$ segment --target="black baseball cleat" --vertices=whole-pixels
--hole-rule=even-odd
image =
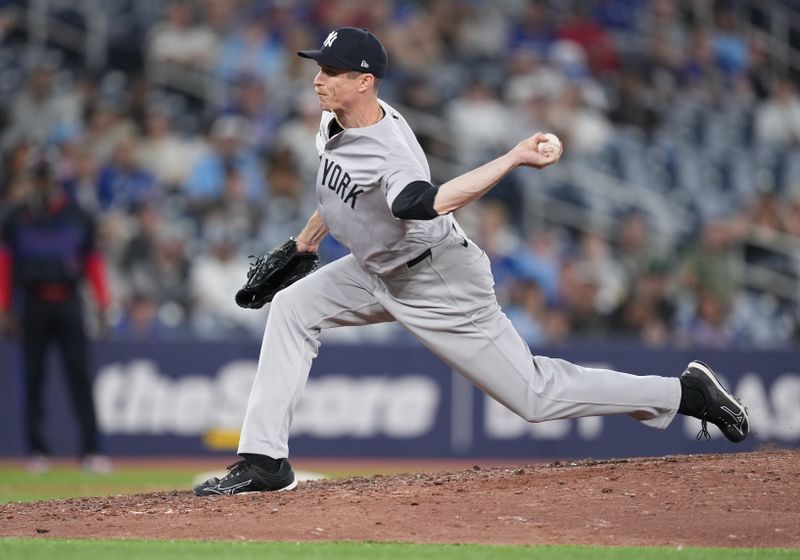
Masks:
[[[715,424],[727,439],[733,442],[740,442],[747,437],[749,429],[749,420],[746,408],[735,399],[721,384],[710,367],[697,360],[690,362],[680,379],[682,384],[701,393],[706,403],[698,410],[692,411],[691,415],[702,420],[701,429],[697,436],[697,440],[703,437],[710,439],[707,427],[707,422]]]
[[[214,477],[194,487],[193,491],[196,496],[229,495],[243,493],[292,490],[298,485],[290,464],[287,459],[278,459],[278,468],[275,472],[271,472],[247,460],[243,459],[228,467],[228,473],[221,479]]]

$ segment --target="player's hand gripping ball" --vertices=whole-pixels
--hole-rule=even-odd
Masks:
[[[562,144],[560,140],[555,134],[551,133],[546,133],[545,136],[548,141],[538,144],[537,148],[540,153],[544,154],[551,151],[559,155],[563,152],[563,148]]]

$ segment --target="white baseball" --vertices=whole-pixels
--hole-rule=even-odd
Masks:
[[[554,150],[560,154],[562,150],[562,144],[559,138],[555,134],[551,133],[545,133],[546,142],[539,143],[537,148],[540,153],[544,153],[548,151]]]

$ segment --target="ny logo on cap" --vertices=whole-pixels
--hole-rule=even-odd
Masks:
[[[337,31],[332,31],[327,37],[323,43],[323,47],[331,47],[336,39],[338,35]]]

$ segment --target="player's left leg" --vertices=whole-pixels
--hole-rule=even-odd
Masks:
[[[294,410],[303,392],[311,366],[321,344],[319,338],[322,330],[341,326],[362,325],[392,321],[393,317],[378,303],[373,294],[378,285],[372,276],[362,270],[351,254],[319,269],[278,293],[270,306],[256,376],[251,390],[238,450],[240,454],[264,455],[273,458],[288,458],[289,431]]]
[[[340,326],[361,325],[392,321],[393,317],[379,304],[372,293],[380,284],[359,266],[351,254],[321,268],[278,293],[270,307],[257,370],[248,402],[238,450],[243,459],[231,466],[222,478],[214,477],[194,487],[194,494],[201,496],[259,491],[293,490],[297,483],[288,460],[289,450],[288,440],[293,414],[305,386],[313,360],[316,356],[320,345],[321,330]]]
[[[54,320],[54,334],[62,360],[64,371],[74,410],[77,418],[81,436],[81,446],[80,453],[83,458],[100,453],[98,431],[89,367],[88,352],[88,343],[84,326],[80,299],[75,297],[53,306]]]
[[[533,422],[594,415],[626,414],[653,427],[664,428],[669,424],[678,410],[681,397],[681,386],[678,377],[640,376],[604,369],[582,367],[564,360],[532,355],[527,345],[497,305],[488,259],[474,243],[463,247],[461,239],[455,239],[433,250],[433,258],[407,273],[382,277],[386,290],[376,294],[381,303],[424,344],[442,359],[495,399],[525,419]]]

